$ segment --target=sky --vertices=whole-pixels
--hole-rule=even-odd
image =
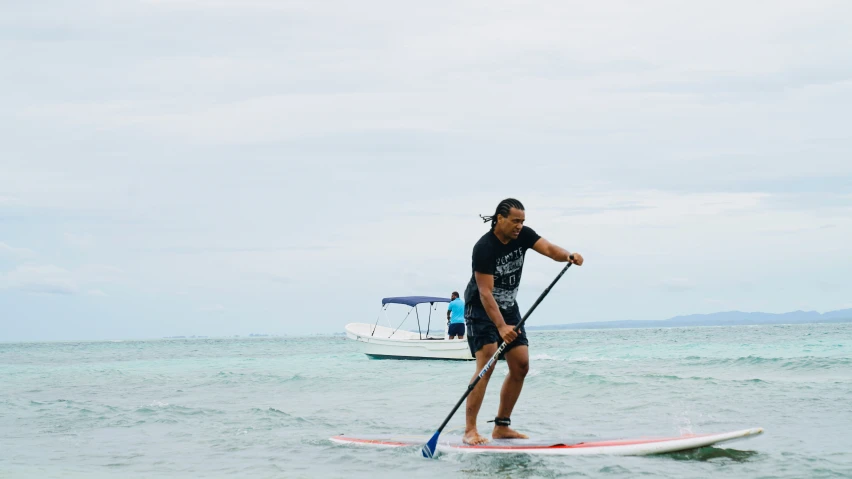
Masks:
[[[570,269],[530,319],[530,324],[665,318],[681,314],[742,311],[837,310],[852,306],[852,132],[852,3],[841,1],[455,1],[97,0],[27,2],[12,0],[0,3],[0,315],[0,341],[154,338],[176,335],[321,334],[342,332],[346,322],[374,322],[384,296],[437,295],[463,290],[469,278],[472,246],[488,229],[477,216],[491,214],[501,198],[514,197],[525,203],[527,224],[550,241],[586,256],[583,267]],[[563,266],[530,251],[518,297],[523,312]]]

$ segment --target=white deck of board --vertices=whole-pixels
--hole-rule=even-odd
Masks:
[[[709,446],[762,434],[763,428],[751,428],[730,432],[667,438],[646,438],[621,440],[629,443],[595,446],[596,441],[589,441],[588,446],[578,447],[555,447],[561,444],[571,444],[573,441],[556,439],[546,440],[496,440],[484,446],[469,446],[461,442],[461,438],[453,436],[441,437],[438,442],[437,450],[443,452],[480,454],[499,453],[546,455],[647,455],[676,452]],[[331,441],[342,444],[377,447],[416,447],[425,444],[429,436],[334,436]]]

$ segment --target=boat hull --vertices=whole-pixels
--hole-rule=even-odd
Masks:
[[[348,338],[361,344],[362,350],[368,356],[379,359],[435,359],[458,360],[470,360],[474,359],[470,352],[466,338],[450,340],[439,337],[422,338],[417,332],[394,330],[390,328],[363,323],[350,323],[345,327]]]

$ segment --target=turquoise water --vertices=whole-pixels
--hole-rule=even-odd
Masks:
[[[722,477],[787,478],[852,477],[852,324],[816,325],[530,332],[532,369],[512,419],[517,429],[535,436],[559,436],[581,440],[724,431],[758,426],[766,429],[761,437],[685,453],[647,457],[574,457],[482,456],[444,454],[434,461],[421,459],[416,449],[393,450],[334,445],[327,438],[340,433],[396,433],[431,434],[464,391],[474,369],[471,362],[369,360],[355,343],[337,335],[294,338],[218,339],[0,344],[0,477],[320,477],[361,478],[392,477]],[[484,404],[482,421],[496,413],[498,383],[493,380]],[[446,429],[458,434],[464,420],[460,411]],[[506,364],[499,363],[494,379],[502,380]]]

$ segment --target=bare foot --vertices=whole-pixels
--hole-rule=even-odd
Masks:
[[[495,426],[492,433],[492,438],[497,439],[526,439],[529,437],[526,435],[518,432],[514,430],[507,426]]]
[[[478,433],[477,429],[471,429],[473,430],[466,431],[463,437],[463,443],[471,445],[477,445],[486,443],[490,440],[483,436]]]

